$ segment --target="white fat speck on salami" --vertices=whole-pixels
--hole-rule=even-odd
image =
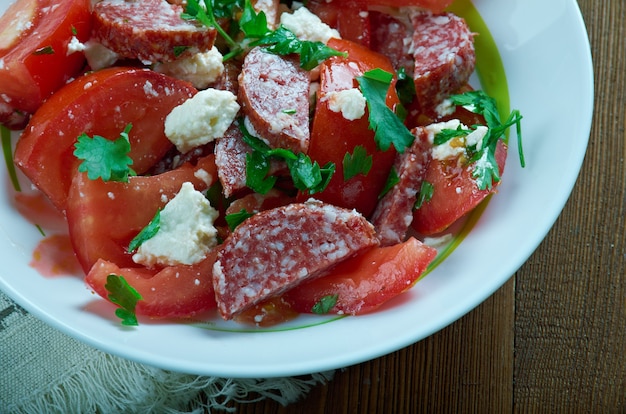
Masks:
[[[227,320],[264,300],[282,293],[304,281],[320,276],[332,266],[360,252],[379,244],[373,227],[364,217],[354,210],[348,210],[314,200],[310,200],[305,203],[297,203],[264,211],[253,216],[243,223],[228,237],[218,255],[213,271],[213,281],[219,313]]]

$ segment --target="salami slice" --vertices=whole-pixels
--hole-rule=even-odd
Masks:
[[[309,90],[310,84],[309,73],[299,68],[299,60],[295,57],[286,57],[268,53],[258,46],[249,52],[244,61],[242,72],[239,78],[239,95],[243,110],[258,135],[268,141],[273,148],[286,148],[298,152],[306,152],[310,140],[309,117]]]
[[[412,77],[415,65],[414,59],[410,51],[412,36],[412,31],[405,23],[388,14],[370,10],[369,15],[371,27],[371,39],[370,48],[375,51],[388,57],[396,70],[403,68]]]
[[[416,200],[416,196],[420,189],[431,157],[431,150],[432,145],[429,141],[427,130],[421,126],[413,130],[416,137],[412,146],[403,153],[398,155],[393,167],[398,176],[399,181],[379,202],[371,218],[372,223],[376,229],[382,247],[400,243],[404,240],[413,219],[413,208]]]
[[[344,209],[317,201],[311,200],[305,203],[296,203],[258,213],[247,220],[234,230],[224,243],[213,269],[213,280],[219,311],[223,318],[228,320],[265,299],[278,295],[306,280],[319,276],[331,266],[368,248],[379,244],[373,226],[361,215],[355,211]]]
[[[428,12],[419,12],[412,16],[414,31],[412,49],[415,59],[414,78],[418,102],[422,108],[434,107],[449,95],[467,83],[475,67],[475,53],[472,33],[463,19],[451,13],[435,14]]]
[[[164,0],[143,0],[139,1],[123,0],[104,0],[94,4],[93,19],[93,37],[109,49],[126,58],[135,59],[152,63],[174,61],[177,57],[190,56],[195,53],[209,51],[212,47],[217,33],[214,28],[200,27],[184,20],[180,17],[183,10],[182,6],[168,3]]]

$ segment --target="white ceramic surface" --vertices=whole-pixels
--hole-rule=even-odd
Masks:
[[[533,252],[556,220],[569,196],[584,158],[591,124],[593,97],[593,76],[589,44],[584,24],[575,0],[474,0],[474,4],[487,24],[498,46],[507,74],[512,107],[522,111],[527,168],[520,168],[516,152],[511,150],[502,185],[469,235],[446,260],[395,303],[369,315],[350,317],[306,328],[254,333],[207,329],[176,323],[144,323],[131,329],[121,327],[107,304],[93,295],[78,277],[43,277],[29,266],[33,249],[42,235],[13,209],[8,189],[0,192],[0,288],[31,313],[64,332],[99,349],[133,360],[176,371],[230,377],[266,377],[302,374],[343,367],[381,356],[421,340],[457,320],[483,301],[508,280]],[[0,173],[5,189],[10,187],[4,167]],[[0,0],[0,11],[7,7],[9,0]]]

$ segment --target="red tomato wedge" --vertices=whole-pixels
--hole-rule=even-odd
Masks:
[[[367,12],[368,0],[346,0],[331,2],[323,0],[312,0],[307,3],[307,8],[319,17],[325,23],[338,30],[342,38],[348,40],[367,46],[370,44],[370,23]]]
[[[68,46],[73,36],[83,43],[89,38],[91,30],[91,0],[17,0],[0,19],[0,86],[0,94],[7,104],[20,111],[34,113],[41,103],[81,70],[86,62],[83,52],[68,53]]]
[[[348,52],[348,58],[331,58],[321,65],[321,83],[313,122],[308,155],[321,165],[332,162],[336,165],[336,171],[328,186],[323,192],[314,194],[317,199],[345,208],[355,208],[367,217],[371,214],[377,203],[378,196],[384,187],[396,155],[396,150],[392,146],[386,151],[378,150],[374,138],[374,131],[370,130],[367,112],[362,118],[355,120],[348,120],[341,114],[330,109],[329,102],[323,98],[332,92],[359,87],[355,78],[376,67],[394,74],[393,68],[387,58],[353,42],[332,38],[328,45],[335,49]],[[363,146],[373,158],[373,167],[368,175],[359,174],[347,181],[344,181],[343,160],[346,153],[352,154],[357,145]],[[395,90],[395,82],[392,82],[387,99],[388,107],[393,108],[399,103]]]
[[[367,3],[371,6],[405,7],[409,6],[420,7],[430,10],[434,12],[442,12],[447,7],[452,4],[454,0],[367,0]]]
[[[108,293],[105,287],[108,275],[112,274],[124,277],[129,284],[141,295],[142,299],[138,301],[135,310],[136,314],[155,318],[174,317],[187,317],[216,308],[215,296],[212,284],[212,270],[218,249],[214,249],[205,260],[197,264],[189,266],[184,265],[170,266],[160,270],[150,270],[143,268],[122,268],[111,262],[100,260],[96,263],[86,277],[85,281],[97,294],[106,299],[108,298]]]
[[[70,184],[80,162],[73,154],[75,141],[83,132],[90,136],[99,135],[108,139],[116,139],[130,122],[132,126],[129,136],[131,147],[130,157],[134,160],[132,167],[139,175],[152,167],[173,145],[164,134],[164,120],[172,109],[198,92],[190,84],[149,70],[129,68],[111,68],[85,75],[67,85],[56,93],[36,112],[17,143],[14,159],[16,164],[35,185],[46,194],[58,209],[64,211]]]
[[[424,235],[430,235],[442,232],[459,219],[471,211],[490,194],[495,191],[498,183],[494,183],[492,189],[480,190],[472,176],[472,170],[473,164],[462,168],[456,167],[456,159],[449,162],[433,160],[429,165],[423,180],[433,185],[433,194],[431,199],[423,204],[420,208],[414,211],[412,226],[416,231]],[[507,147],[501,139],[496,149],[495,157],[501,176],[503,172],[507,153]]]
[[[375,247],[361,254],[342,262],[332,269],[328,275],[300,285],[286,293],[283,297],[284,301],[290,304],[294,310],[303,313],[311,313],[313,306],[323,298],[330,295],[337,295],[337,303],[330,309],[330,313],[361,314],[374,310],[387,301],[409,289],[420,277],[437,254],[436,250],[411,237],[401,244],[385,247]]]
[[[141,267],[132,261],[132,256],[126,251],[130,242],[150,221],[159,209],[177,194],[184,182],[191,182],[197,191],[205,191],[212,183],[203,182],[202,177],[217,177],[214,156],[210,155],[199,160],[198,165],[185,164],[177,169],[156,176],[131,177],[129,183],[107,182],[100,180],[89,180],[84,172],[76,175],[69,192],[67,214],[70,236],[78,259],[86,274],[99,259],[112,262],[121,267]]]

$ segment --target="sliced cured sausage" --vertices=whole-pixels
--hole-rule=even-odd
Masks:
[[[267,298],[278,295],[306,280],[319,276],[330,267],[370,247],[378,245],[373,226],[354,210],[343,209],[317,201],[309,201],[305,203],[298,203],[265,211],[251,217],[234,230],[222,246],[213,270],[213,280],[219,312],[227,320]]]
[[[180,17],[183,10],[182,6],[168,3],[164,0],[143,0],[139,1],[121,0],[104,0],[94,4],[93,19],[93,38],[121,56],[152,63],[174,61],[177,57],[190,56],[195,53],[208,51],[212,48],[216,35],[216,29],[197,26],[190,22],[184,20]]]
[[[415,64],[412,54],[410,52],[410,42],[412,38],[412,30],[403,22],[388,14],[374,11],[370,11],[369,16],[372,29],[370,48],[375,51],[388,57],[396,70],[404,68],[407,74],[412,76]]]
[[[306,152],[309,142],[310,135],[309,124],[309,93],[310,81],[308,73],[299,67],[299,60],[294,56],[285,57],[272,54],[265,51],[258,46],[249,52],[244,61],[242,72],[239,78],[239,95],[243,110],[258,135],[268,141],[270,146],[277,148],[286,148],[298,152]]]
[[[398,154],[393,168],[397,173],[399,181],[379,202],[371,218],[372,223],[376,229],[382,246],[387,246],[400,243],[404,240],[413,219],[413,208],[416,200],[416,196],[420,189],[431,158],[431,144],[428,138],[428,133],[425,128],[419,127],[414,129],[415,139],[413,145],[402,154]]]
[[[415,59],[414,78],[418,101],[422,108],[434,107],[449,95],[467,83],[475,67],[475,53],[472,33],[463,19],[451,13],[435,14],[428,12],[420,12],[413,15],[411,20],[415,30],[413,38],[412,48]]]

